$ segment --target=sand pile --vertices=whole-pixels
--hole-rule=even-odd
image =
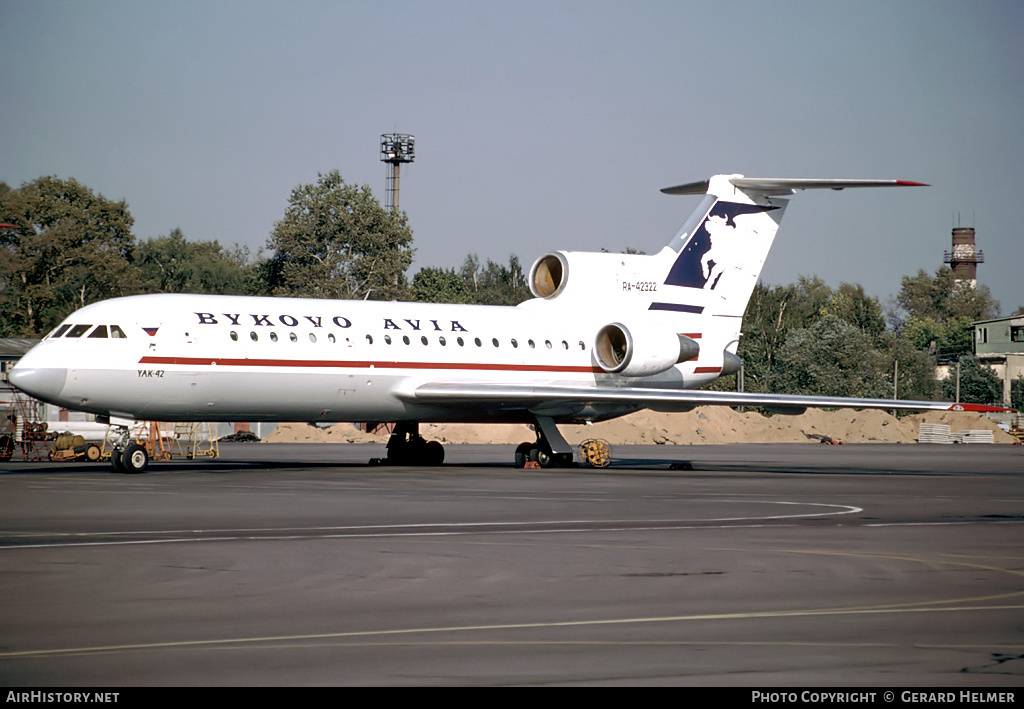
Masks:
[[[642,411],[617,419],[592,425],[561,425],[560,430],[568,442],[575,445],[589,438],[601,438],[614,445],[659,444],[681,445],[698,444],[819,442],[822,435],[846,443],[913,443],[917,440],[919,424],[923,422],[947,424],[953,430],[994,430],[995,443],[1013,443],[1014,439],[981,414],[962,412],[928,412],[897,419],[887,412],[878,410],[843,410],[833,411],[809,410],[798,416],[765,416],[752,412],[739,413],[728,407],[700,407],[689,413],[664,413]],[[426,439],[449,443],[476,443],[515,444],[536,439],[529,426],[516,424],[422,424],[419,431]],[[296,442],[339,443],[386,442],[387,434],[375,435],[362,432],[355,425],[345,423],[321,429],[307,424],[284,423],[278,425],[266,438],[267,442]]]

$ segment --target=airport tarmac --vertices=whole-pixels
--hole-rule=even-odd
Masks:
[[[381,446],[230,444],[217,460],[154,463],[146,475],[116,475],[96,463],[0,463],[0,679],[1,686],[606,685],[1020,687],[1024,674],[1024,446],[846,445],[645,446],[616,448],[614,466],[605,469],[519,470],[511,466],[511,446],[448,446],[445,466],[421,469],[365,465]]]

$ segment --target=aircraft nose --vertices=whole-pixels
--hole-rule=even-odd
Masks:
[[[31,367],[15,366],[8,374],[8,381],[18,389],[39,399],[52,402],[58,398],[65,384],[67,373],[67,368]]]

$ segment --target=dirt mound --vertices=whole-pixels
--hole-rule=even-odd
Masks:
[[[993,430],[995,443],[1013,443],[1014,439],[981,414],[965,412],[928,412],[897,419],[887,412],[878,410],[842,410],[832,411],[810,410],[798,416],[765,416],[752,412],[741,413],[724,406],[700,407],[689,413],[665,413],[642,411],[621,418],[592,425],[561,425],[560,430],[568,442],[575,445],[589,438],[601,438],[614,445],[662,444],[675,445],[744,443],[817,443],[824,437],[847,443],[916,443],[920,422],[948,424],[952,430]],[[422,424],[419,430],[425,438],[446,443],[472,443],[515,444],[536,439],[529,426],[518,424]],[[306,424],[284,423],[278,425],[266,438],[266,442],[385,443],[388,434],[375,435],[362,432],[354,424],[342,423],[324,429]]]
[[[358,429],[355,424],[347,423],[336,424],[327,428],[323,428],[309,424],[299,423],[280,423],[264,438],[265,442],[272,443],[369,443],[386,442],[386,438],[366,433]]]

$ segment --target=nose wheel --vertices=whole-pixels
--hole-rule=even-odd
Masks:
[[[119,473],[137,474],[145,472],[148,466],[150,458],[148,451],[145,446],[132,440],[128,428],[118,426],[117,431],[117,439],[113,446],[110,456],[111,465],[114,472]]]

